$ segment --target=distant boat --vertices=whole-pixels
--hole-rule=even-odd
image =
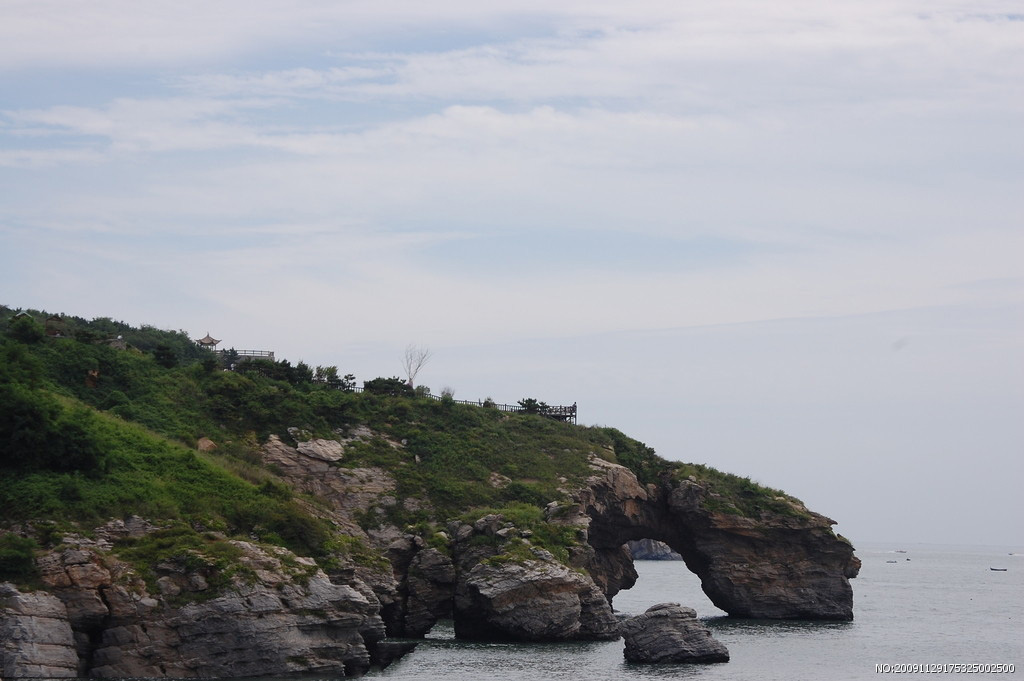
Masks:
[[[990,570],[993,571],[998,571],[1002,572],[1003,571],[1007,571],[1007,568],[1002,568],[990,567]]]
[[[907,553],[907,551],[905,550],[895,550],[895,553]]]
[[[896,563],[899,561],[893,560],[888,560],[887,563]]]

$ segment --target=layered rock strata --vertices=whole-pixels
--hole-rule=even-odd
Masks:
[[[468,639],[514,641],[612,640],[619,637],[616,621],[607,599],[591,578],[557,561],[549,551],[531,546],[528,533],[515,528],[501,516],[489,514],[471,525],[455,523],[450,528],[455,540],[453,544],[457,569],[457,580],[453,610],[456,636]]]
[[[23,593],[10,584],[0,585],[0,631],[3,677],[230,677],[308,673],[344,675],[359,674],[402,653],[384,642],[385,628],[373,590],[350,572],[350,584],[333,581],[310,559],[298,557],[285,550],[233,540],[237,569],[227,585],[211,587],[215,569],[196,554],[186,564],[174,561],[157,566],[156,591],[151,591],[132,569],[95,545],[66,547],[38,558],[43,583],[50,593]]]
[[[78,657],[75,646],[73,633],[64,604],[53,595],[43,592],[22,593],[10,583],[0,583],[0,678],[70,678],[78,676]]]
[[[778,502],[792,506],[784,512],[764,510],[752,518],[737,512],[709,510],[712,493],[693,479],[676,480],[666,476],[657,484],[641,485],[629,469],[596,458],[591,461],[596,473],[576,495],[577,512],[588,517],[587,540],[595,552],[581,561],[611,600],[619,590],[630,587],[637,580],[631,557],[622,545],[631,540],[646,538],[659,540],[681,555],[687,567],[699,577],[704,591],[716,606],[734,616],[758,618],[848,620],[853,618],[851,578],[857,575],[860,565],[849,543],[837,537],[830,527],[836,523],[786,498]]]

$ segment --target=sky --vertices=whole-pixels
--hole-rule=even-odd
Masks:
[[[712,1],[326,1],[4,0],[0,5],[0,304],[212,334],[227,347],[274,350],[278,357],[353,372],[359,381],[400,374],[406,345],[428,346],[434,354],[418,378],[436,393],[450,387],[457,399],[578,403],[580,424],[615,426],[670,459],[704,463],[785,490],[838,522],[837,531],[857,542],[939,542],[1024,547],[1024,15],[1018,0]]]

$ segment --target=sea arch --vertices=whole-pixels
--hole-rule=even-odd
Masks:
[[[857,575],[860,565],[851,545],[832,531],[835,522],[794,502],[792,510],[766,508],[751,517],[719,503],[708,488],[697,481],[664,475],[656,483],[641,484],[630,469],[594,458],[595,474],[577,497],[581,513],[588,517],[587,541],[592,550],[583,563],[610,602],[619,591],[633,586],[638,578],[629,552],[624,545],[631,540],[648,538],[663,542],[681,555],[687,568],[699,577],[703,591],[716,606],[733,616],[754,618],[852,620],[853,616],[853,593],[849,580]]]

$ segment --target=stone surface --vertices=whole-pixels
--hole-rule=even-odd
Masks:
[[[417,552],[410,562],[406,575],[405,636],[419,637],[429,632],[438,619],[452,617],[453,601],[456,583],[456,571],[450,558],[434,548],[427,548]]]
[[[326,460],[306,455],[284,443],[275,435],[271,435],[261,451],[264,463],[275,468],[286,481],[298,490],[319,497],[329,503],[330,509],[325,515],[348,534],[361,537],[368,537],[354,519],[357,514],[381,510],[388,505],[388,498],[393,504],[396,487],[394,479],[381,468],[344,468],[332,465]]]
[[[68,678],[78,676],[78,657],[75,646],[74,635],[63,603],[53,595],[43,592],[21,592],[12,583],[0,583],[0,678],[8,679],[21,677],[44,678]]]
[[[620,629],[625,642],[624,656],[627,661],[641,663],[702,663],[725,662],[729,660],[728,650],[723,644],[713,638],[709,629],[697,618],[694,610],[682,607],[674,603],[665,603],[650,607],[644,614],[629,619],[622,623]]]
[[[298,443],[296,449],[300,453],[315,458],[330,462],[338,461],[342,459],[344,449],[342,444],[336,440],[318,439]]]

